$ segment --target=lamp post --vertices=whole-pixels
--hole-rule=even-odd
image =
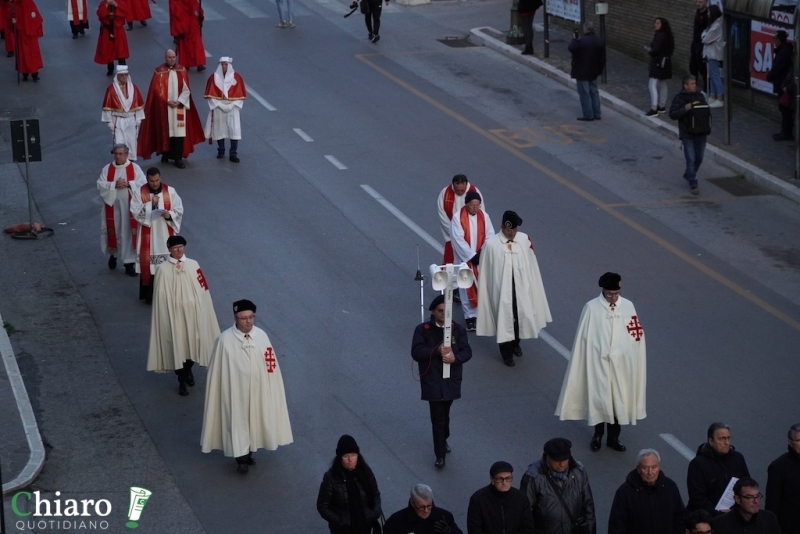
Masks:
[[[455,280],[457,287],[466,289],[472,286],[474,282],[474,275],[472,271],[465,262],[458,265],[450,264],[441,265],[431,264],[430,269],[431,285],[434,290],[444,292],[445,300],[444,336],[442,344],[443,347],[450,347],[452,334],[452,303],[453,281]],[[450,378],[450,364],[443,362],[443,378]]]
[[[506,43],[512,45],[524,44],[524,34],[522,30],[518,8],[518,0],[513,0],[510,12],[510,27],[506,39]]]

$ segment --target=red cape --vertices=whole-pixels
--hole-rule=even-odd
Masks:
[[[180,64],[188,68],[206,64],[206,57],[201,32],[201,24],[204,16],[198,0],[170,0],[169,4],[170,18],[170,32],[172,36],[177,38],[177,53]]]
[[[152,18],[151,10],[149,6],[150,0],[129,0],[128,5],[127,22],[142,21]]]
[[[122,0],[117,0],[117,4],[113,18],[113,22],[106,0],[102,0],[97,10],[97,15],[101,24],[94,61],[99,64],[105,65],[119,59],[127,59],[129,56],[129,52],[126,32],[124,26],[126,21],[127,11],[127,4]],[[112,29],[114,38],[111,38]]]
[[[134,94],[130,110],[124,110],[122,105],[112,83],[106,90],[102,107],[103,111],[134,112],[144,108],[144,100],[137,86],[133,84],[133,90]]]
[[[19,49],[16,55],[16,62],[19,73],[28,74],[36,73],[43,65],[38,39],[43,36],[43,24],[41,16],[37,7],[33,0],[15,0],[12,5],[6,6],[9,11],[14,10],[15,14],[18,37]],[[6,34],[6,39],[14,38],[13,31],[10,35]]]
[[[233,75],[237,83],[229,88],[227,100],[244,100],[247,96],[244,82],[238,72],[234,72]],[[208,79],[204,95],[205,98],[226,99],[219,87],[217,87],[214,81],[214,73]]]
[[[138,156],[148,160],[153,153],[169,153],[169,125],[167,113],[167,104],[169,69],[165,63],[156,68],[151,81],[145,106],[145,118],[141,124],[138,137]],[[205,140],[203,128],[195,105],[190,95],[190,107],[186,112],[186,135],[183,145],[183,157],[185,158],[194,151],[194,145],[201,143]],[[179,91],[185,86],[189,85],[187,70],[182,65],[176,65],[175,70],[178,77]]]

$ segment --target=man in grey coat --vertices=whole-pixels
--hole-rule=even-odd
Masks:
[[[520,488],[531,504],[535,534],[571,534],[579,525],[581,534],[595,534],[596,526],[594,504],[587,474],[582,464],[574,459],[571,454],[571,442],[563,438],[554,438],[545,443],[542,458],[529,466],[522,479]]]

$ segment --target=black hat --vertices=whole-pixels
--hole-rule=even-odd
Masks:
[[[616,273],[607,272],[599,278],[599,286],[605,290],[615,291],[620,290],[621,282],[621,276]]]
[[[444,295],[439,294],[435,297],[431,303],[428,309],[429,311],[433,311],[435,308],[444,302]]]
[[[234,314],[245,311],[251,311],[256,314],[256,306],[253,302],[249,300],[243,299],[233,303],[233,310]]]
[[[465,198],[465,203],[468,203],[473,200],[479,200],[481,203],[482,201],[480,194],[477,191],[471,190],[466,193]]]
[[[502,217],[502,226],[509,229],[514,229],[521,225],[523,221],[514,211],[505,211]]]
[[[337,456],[340,457],[346,454],[355,453],[360,453],[360,449],[355,440],[352,436],[344,434],[340,437],[337,444],[336,453]]]
[[[181,245],[185,246],[187,243],[185,239],[181,236],[177,235],[178,236],[170,236],[167,241],[167,247],[168,249],[174,247],[172,246]]]
[[[493,464],[490,469],[490,476],[493,477],[499,473],[508,472],[513,474],[513,466],[507,462],[503,461],[498,461]]]
[[[572,444],[568,439],[562,438],[555,438],[546,442],[543,449],[546,456],[553,460],[558,462],[570,459],[571,457],[571,448]]]

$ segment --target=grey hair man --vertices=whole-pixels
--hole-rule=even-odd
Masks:
[[[789,427],[787,438],[788,451],[770,464],[768,468],[768,476],[766,490],[766,509],[777,515],[783,534],[800,534],[800,422]]]
[[[707,431],[707,441],[699,446],[695,457],[689,464],[687,475],[687,487],[689,498],[687,510],[692,511],[703,508],[713,516],[717,516],[728,511],[728,509],[717,510],[717,505],[729,482],[731,477],[742,478],[750,476],[744,456],[731,445],[731,433],[729,425],[719,422],[715,422],[710,425]]]
[[[580,37],[577,29],[567,48],[572,55],[571,77],[575,79],[582,109],[582,116],[577,119],[583,121],[601,120],[601,113],[599,93],[596,79],[605,70],[606,54],[606,47],[604,39],[595,34],[593,23],[586,21],[583,26],[583,35]]]
[[[622,534],[647,532],[649,534],[682,534],[684,528],[685,508],[677,484],[663,473],[660,468],[661,460],[659,453],[654,449],[647,448],[639,452],[635,469],[628,473],[626,480],[616,491],[609,517],[608,534]]]
[[[434,532],[446,534],[463,534],[454,521],[453,513],[435,506],[433,500],[433,490],[426,484],[416,484],[411,490],[408,506],[394,513],[387,519],[383,530],[384,534],[406,534],[410,532]]]

